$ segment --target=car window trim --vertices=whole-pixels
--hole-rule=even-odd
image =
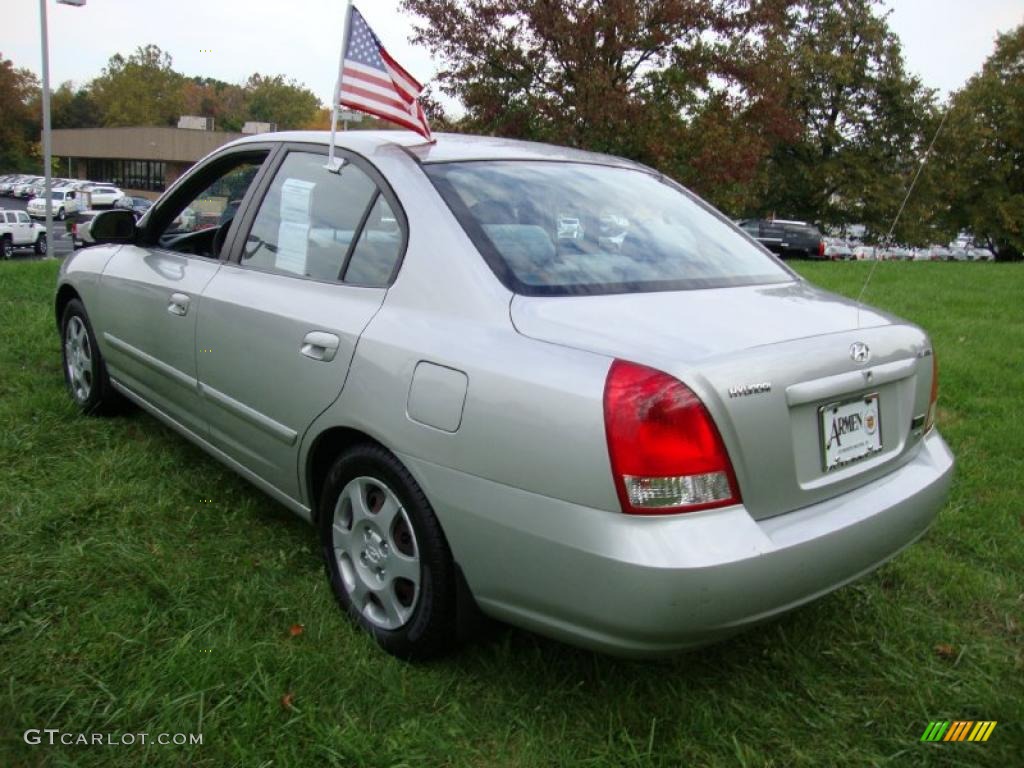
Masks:
[[[376,188],[376,193],[371,196],[371,203],[380,195],[384,196],[398,222],[402,237],[396,262],[385,285],[370,285],[344,281],[340,279],[322,279],[241,263],[242,248],[250,233],[256,217],[280,168],[290,153],[297,152],[327,156],[328,148],[326,144],[303,142],[280,142],[278,150],[267,165],[260,186],[255,191],[239,227],[231,236],[235,241],[228,262],[237,267],[295,279],[306,280],[326,284],[371,289],[389,289],[394,282],[404,262],[409,242],[409,224],[405,210],[390,184],[377,167],[364,156],[347,148],[335,145],[336,157],[353,164],[367,175]],[[372,208],[368,208],[360,222],[360,227],[353,234],[353,243],[357,242],[362,233],[361,227]],[[349,253],[342,265],[342,274],[347,270]]]
[[[354,254],[357,248],[359,240],[362,238],[367,220],[381,194],[378,187],[370,198],[360,218],[338,274],[338,281],[344,283],[344,276],[347,272]]]

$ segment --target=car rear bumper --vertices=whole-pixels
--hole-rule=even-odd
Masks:
[[[742,506],[664,517],[635,517],[570,504],[460,473],[422,460],[402,456],[433,504],[474,597],[486,614],[570,643],[618,655],[655,656],[705,644],[799,606],[874,570],[924,533],[947,498],[954,466],[953,456],[939,434],[934,431],[923,440],[916,456],[892,473],[847,494],[777,517],[755,521]]]

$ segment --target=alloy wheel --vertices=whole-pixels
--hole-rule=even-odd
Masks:
[[[65,332],[65,364],[73,397],[80,404],[86,402],[91,394],[93,383],[93,371],[92,352],[88,333],[82,318],[75,314],[68,321]]]

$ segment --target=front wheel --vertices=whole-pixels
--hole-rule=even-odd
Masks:
[[[56,217],[58,221],[62,221],[65,219],[66,215],[65,209],[62,207],[58,209]]]
[[[328,474],[319,509],[321,543],[328,579],[340,606],[388,652],[405,659],[433,658],[453,648],[456,641],[456,602],[455,569],[444,534],[422,490],[398,459],[381,446],[367,443],[353,447],[338,458]]]
[[[48,251],[48,246],[47,239],[45,234],[40,234],[34,244],[34,252],[38,255],[46,255]]]
[[[122,401],[111,385],[106,368],[87,315],[80,300],[72,299],[65,308],[61,324],[62,358],[65,380],[72,398],[84,414],[109,413],[115,411]]]

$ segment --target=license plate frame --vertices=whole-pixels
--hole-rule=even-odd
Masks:
[[[829,403],[818,407],[819,446],[823,472],[829,473],[876,455],[884,450],[884,439],[882,430],[880,397],[878,391]],[[853,425],[861,434],[860,439],[843,446],[842,439],[851,437]],[[836,424],[836,419],[847,419],[847,421]]]

